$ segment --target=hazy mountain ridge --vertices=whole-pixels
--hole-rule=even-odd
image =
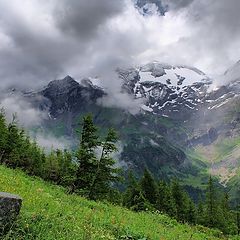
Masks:
[[[55,80],[49,83],[46,87],[39,91],[22,93],[22,96],[36,108],[48,113],[48,117],[44,119],[41,127],[52,133],[57,137],[66,136],[74,141],[77,136],[75,131],[78,126],[79,119],[86,113],[91,112],[94,116],[94,120],[103,133],[108,126],[116,127],[120,136],[120,146],[119,161],[122,166],[134,169],[137,173],[141,174],[144,168],[148,167],[156,176],[166,178],[174,175],[184,179],[189,174],[199,177],[201,171],[209,165],[212,172],[222,178],[221,173],[222,166],[228,168],[228,158],[222,159],[222,164],[215,164],[209,155],[205,154],[206,160],[193,161],[185,151],[198,151],[202,147],[210,147],[223,139],[236,138],[240,128],[239,114],[236,108],[240,94],[240,84],[237,78],[215,90],[211,90],[213,80],[201,71],[195,68],[186,66],[174,66],[157,62],[153,62],[143,66],[126,69],[118,69],[117,73],[123,84],[121,92],[130,94],[136,99],[143,99],[145,103],[140,106],[140,113],[133,115],[123,109],[106,107],[99,100],[108,94],[96,79],[87,78],[79,83],[69,76],[61,80]],[[237,167],[237,160],[229,162],[229,168],[233,169],[233,163]],[[228,175],[233,177],[233,172],[229,171]]]

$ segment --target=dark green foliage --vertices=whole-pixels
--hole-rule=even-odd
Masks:
[[[189,205],[191,202],[189,197],[187,193],[182,188],[177,180],[173,180],[171,184],[171,191],[173,199],[175,204],[176,210],[176,218],[181,221],[187,221],[188,217],[188,213]]]
[[[239,236],[240,232],[240,206],[237,207],[236,215],[237,229],[237,233]]]
[[[112,156],[113,153],[117,151],[116,144],[117,140],[118,140],[116,132],[112,129],[109,129],[107,135],[103,141],[100,140],[97,130],[98,130],[94,123],[91,115],[87,115],[83,120],[83,126],[81,135],[81,139],[79,148],[77,151],[76,155],[78,163],[78,167],[77,171],[76,178],[73,185],[72,191],[79,192],[84,195],[90,199],[95,200],[107,198],[112,188],[112,183],[120,181],[119,175],[120,169],[115,167],[115,161]],[[100,151],[100,157],[97,157],[97,151]]]
[[[124,206],[125,206],[132,210],[137,211],[141,211],[152,210],[153,208],[153,207],[145,197],[143,193],[142,188],[135,178],[132,171],[130,171],[128,177],[128,186],[124,194],[123,202]]]
[[[80,145],[76,153],[76,157],[78,162],[78,167],[76,176],[76,180],[74,181],[73,190],[75,192],[80,190],[82,195],[83,194],[87,196],[89,196],[90,192],[90,188],[98,165],[98,163],[95,152],[97,148],[99,145],[99,141],[97,133],[97,128],[93,123],[93,121],[91,115],[88,115],[83,118],[83,125],[80,142]]]
[[[158,194],[157,186],[155,181],[153,177],[150,172],[146,169],[144,170],[144,174],[140,182],[141,192],[142,190],[143,195],[148,202],[154,205],[156,205]]]
[[[201,198],[197,206],[196,218],[196,222],[199,224],[204,225],[205,223],[204,203],[203,202]]]
[[[1,110],[0,117],[0,137],[1,135],[0,140],[0,163],[4,162],[3,161],[4,153],[5,155],[7,141],[8,133],[5,119],[4,115],[3,110]]]
[[[46,180],[49,180],[61,185],[65,186],[69,186],[70,182],[72,182],[74,178],[76,169],[76,164],[73,163],[71,154],[67,151],[55,150],[57,151],[52,150],[49,154],[46,154],[43,149],[38,146],[36,142],[31,140],[26,134],[24,130],[20,129],[17,125],[15,117],[11,123],[7,125],[5,119],[4,115],[2,112],[0,115],[0,131],[1,135],[0,142],[1,163],[13,168],[20,168],[26,171],[28,174],[38,176]]]
[[[103,141],[100,138],[91,116],[84,117],[83,125],[79,147],[74,157],[66,150],[53,150],[48,154],[33,141],[28,137],[24,130],[19,128],[14,117],[12,122],[7,125],[3,111],[0,114],[0,163],[13,168],[21,168],[30,175],[34,175],[63,186],[67,188],[71,191],[82,193],[89,198],[95,200],[100,200],[104,199],[119,204],[123,203],[123,205],[135,211],[158,210],[175,218],[179,221],[186,222],[193,224],[200,224],[219,229],[226,234],[239,234],[240,230],[240,217],[239,208],[235,211],[231,210],[229,203],[229,198],[227,193],[221,194],[214,183],[214,179],[210,176],[205,198],[199,202],[197,207],[176,179],[169,184],[162,181],[157,184],[151,173],[146,169],[141,179],[138,182],[130,171],[128,181],[128,187],[123,195],[113,187],[113,183],[119,181],[119,169],[115,167],[115,162],[112,154],[117,150],[116,145],[118,139],[116,133],[113,129],[109,129]]]
[[[197,217],[196,212],[196,207],[193,201],[189,198],[187,205],[187,211],[186,218],[187,222],[195,224],[196,222]]]
[[[135,201],[135,196],[137,196],[139,194],[140,190],[139,186],[136,179],[135,179],[134,175],[132,171],[129,171],[127,184],[127,188],[124,194],[123,199],[123,205],[129,208],[130,208],[135,205],[134,199]]]
[[[200,199],[198,205],[196,205],[176,179],[169,184],[163,181],[160,181],[156,189],[156,184],[151,174],[147,169],[144,175],[138,182],[131,171],[128,178],[128,186],[124,194],[123,203],[126,207],[135,211],[144,211],[147,209],[152,211],[157,210],[174,218],[181,222],[187,222],[191,224],[200,224],[202,225],[220,229],[224,234],[235,234],[239,233],[240,225],[240,216],[239,211],[231,211],[229,204],[229,198],[227,193],[223,194],[220,193],[215,186],[213,179],[210,177],[207,189],[206,196],[204,201]]]
[[[94,170],[94,174],[90,187],[89,198],[94,200],[99,199],[106,196],[110,191],[111,189],[111,185],[116,182],[120,181],[119,172],[120,174],[120,169],[114,166],[116,162],[113,158],[112,154],[117,151],[116,143],[118,139],[116,132],[112,129],[110,128],[108,131],[107,135],[103,142],[101,144],[101,155],[99,160],[97,160],[97,167],[95,171]]]
[[[119,181],[119,169],[114,167],[115,162],[111,155],[117,150],[115,145],[117,141],[117,137],[116,133],[113,129],[109,129],[108,133],[104,141],[100,141],[97,132],[97,128],[93,123],[91,115],[84,117],[80,145],[78,150],[75,155],[77,160],[77,163],[69,151],[65,150],[51,150],[48,154],[26,135],[25,131],[18,127],[15,116],[10,124],[7,125],[3,111],[0,114],[0,163],[1,163],[13,168],[20,168],[27,172],[28,174],[38,176],[44,179],[66,187],[69,191],[82,193],[91,199],[95,199],[105,198],[110,200],[111,193],[113,197],[113,191],[117,193],[112,187],[112,183]],[[96,152],[97,148],[101,149],[101,157],[97,158]]]
[[[210,227],[216,226],[218,220],[217,217],[217,204],[216,200],[217,198],[215,190],[213,183],[213,180],[211,176],[210,176],[209,180],[208,185],[206,196],[206,224]]]
[[[159,211],[167,213],[170,216],[175,216],[176,210],[175,202],[174,201],[171,191],[170,186],[163,181],[160,181],[159,185],[158,186],[158,193],[157,206],[156,206]]]

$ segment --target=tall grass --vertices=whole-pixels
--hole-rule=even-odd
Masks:
[[[81,239],[85,240],[100,239],[108,240],[119,239],[180,240],[198,240],[202,239],[206,240],[223,239],[227,239],[218,231],[198,226],[194,227],[186,224],[180,224],[176,221],[164,215],[157,213],[149,213],[145,212],[135,213],[121,207],[105,203],[89,201],[76,195],[70,195],[66,194],[64,189],[58,186],[52,185],[40,179],[28,176],[20,170],[15,170],[9,169],[0,165],[0,191],[4,191],[19,194],[23,199],[23,206],[21,210],[21,214],[9,233],[4,238],[4,240],[12,239],[23,240],[37,239],[50,240],[59,239],[76,240]]]

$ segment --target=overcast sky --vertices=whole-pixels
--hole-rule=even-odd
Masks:
[[[122,67],[144,63],[154,60],[176,64],[185,64],[195,66],[209,74],[220,74],[233,64],[240,59],[240,0],[162,0],[162,5],[168,5],[168,12],[163,16],[158,15],[146,16],[141,15],[131,0],[0,0],[0,76],[1,86],[19,84],[28,88],[45,84],[53,79],[60,78],[68,74],[79,80],[84,76],[106,76],[110,71],[118,66]]]

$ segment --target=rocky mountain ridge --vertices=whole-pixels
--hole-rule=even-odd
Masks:
[[[240,80],[236,78],[212,91],[213,80],[201,71],[195,68],[187,66],[176,66],[160,63],[155,61],[142,66],[126,69],[117,69],[117,73],[123,84],[121,91],[129,94],[136,99],[143,99],[145,103],[141,105],[139,114],[133,115],[125,110],[115,107],[106,107],[100,104],[99,99],[108,94],[104,88],[98,84],[100,79],[86,78],[79,82],[68,76],[61,80],[54,80],[40,91],[23,93],[22,95],[37,108],[48,113],[49,118],[44,121],[43,128],[57,136],[67,136],[73,139],[77,137],[75,129],[79,127],[79,120],[85,114],[91,112],[94,116],[94,120],[103,133],[107,127],[113,127],[118,130],[121,141],[119,142],[120,152],[118,156],[120,164],[127,168],[132,168],[138,175],[147,167],[158,177],[167,178],[173,175],[183,178],[190,175],[198,176],[202,169],[212,165],[215,172],[223,165],[215,165],[210,161],[202,162],[202,160],[193,161],[192,157],[188,155],[189,150],[194,151],[201,146],[210,147],[221,139],[238,136],[240,115],[236,109],[237,104],[240,94]],[[207,178],[203,176],[201,182]],[[228,166],[225,161],[223,166]]]

